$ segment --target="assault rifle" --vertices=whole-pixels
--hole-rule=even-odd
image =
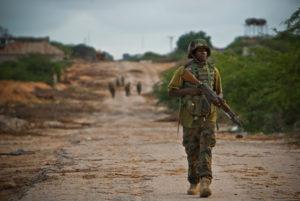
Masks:
[[[223,110],[226,115],[227,116],[236,124],[240,127],[242,127],[242,123],[235,113],[231,110],[229,106],[225,101],[225,100],[218,96],[207,84],[202,82],[195,77],[191,72],[185,69],[184,68],[184,72],[182,76],[183,80],[191,83],[197,85],[197,86],[210,102],[211,102],[215,105]]]

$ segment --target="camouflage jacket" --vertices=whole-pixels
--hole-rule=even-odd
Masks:
[[[204,95],[190,96],[192,95],[187,95],[180,98],[180,108],[179,115],[180,123],[185,127],[189,128],[193,128],[200,127],[204,121],[211,121],[215,124],[217,116],[215,106],[208,102]],[[169,90],[173,89],[194,88],[197,86],[184,81],[181,77],[184,69],[186,69],[193,73],[196,77],[203,82],[207,83],[218,95],[222,93],[221,80],[220,75],[218,69],[211,64],[207,63],[201,67],[196,62],[192,62],[185,66],[180,66],[175,72],[168,86]]]

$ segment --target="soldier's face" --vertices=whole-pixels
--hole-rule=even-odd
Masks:
[[[197,60],[202,61],[206,61],[207,59],[207,52],[205,48],[200,48],[202,47],[198,48],[195,50],[194,55],[195,56]]]

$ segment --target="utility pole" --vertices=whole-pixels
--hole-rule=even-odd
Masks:
[[[173,42],[174,36],[168,36],[169,41],[170,45],[170,52],[174,51],[173,50]]]

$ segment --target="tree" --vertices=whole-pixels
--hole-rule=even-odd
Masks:
[[[285,22],[286,26],[287,24],[287,29],[286,31],[290,33],[292,33],[296,35],[300,35],[300,6]]]
[[[84,44],[79,44],[73,47],[72,48],[73,56],[76,57],[88,60],[95,61],[96,59],[96,50],[92,47],[88,46]]]
[[[189,43],[193,40],[196,39],[202,39],[206,40],[207,43],[209,47],[212,47],[211,38],[211,37],[206,34],[206,33],[202,31],[196,32],[192,31],[190,32],[180,36],[178,40],[177,41],[177,50],[185,52],[187,51]]]
[[[297,40],[299,39],[300,33],[300,7],[283,23],[287,26],[286,29],[283,31],[278,31],[275,27],[273,30],[278,34],[277,37],[282,39],[285,38],[294,38]]]
[[[71,45],[67,45],[57,41],[51,41],[50,43],[58,48],[64,52],[67,57],[71,57],[72,53],[72,49]]]
[[[106,60],[111,61],[115,60],[114,59],[114,57],[109,53],[105,51],[101,52],[104,54]]]

